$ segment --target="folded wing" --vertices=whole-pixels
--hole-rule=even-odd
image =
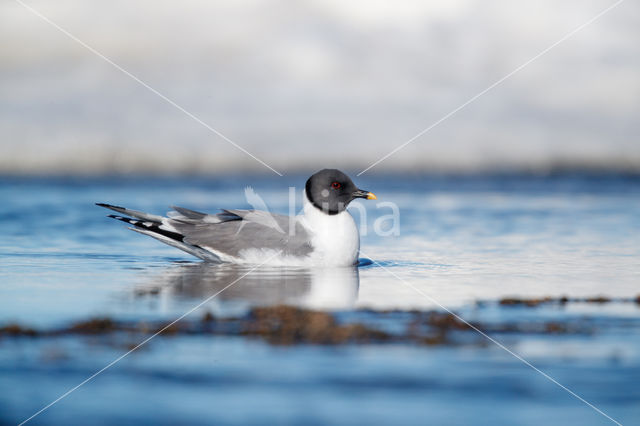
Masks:
[[[168,217],[158,216],[107,204],[97,204],[103,207],[113,210],[130,217],[110,215],[109,216],[133,225],[132,229],[155,238],[165,243],[181,249],[200,258],[211,261],[221,261],[239,259],[253,250],[280,251],[282,255],[299,257],[308,255],[313,249],[310,243],[310,236],[304,227],[300,225],[296,219],[263,211],[253,210],[225,210],[217,214],[207,214],[184,208],[174,206]]]
[[[222,257],[230,256],[236,258],[240,258],[250,250],[265,250],[282,251],[282,255],[297,256],[307,256],[312,250],[309,233],[295,219],[288,216],[273,214],[264,211],[252,210],[224,210],[220,213],[215,215],[208,215],[182,208],[174,207],[178,215],[173,214],[169,220],[169,224],[179,233],[184,236],[184,241],[218,254]]]

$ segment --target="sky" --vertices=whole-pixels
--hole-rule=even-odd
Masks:
[[[599,0],[533,1],[481,0],[403,1],[188,1],[22,1],[51,22],[14,0],[0,3],[0,143],[0,174],[198,173],[266,172],[292,173],[332,166],[360,172],[436,123],[434,127],[370,169],[366,173],[406,171],[548,170],[559,167],[589,167],[640,171],[640,3],[626,0],[525,66],[520,67],[616,2]]]

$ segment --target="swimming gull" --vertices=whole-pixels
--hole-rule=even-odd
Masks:
[[[346,209],[350,202],[356,198],[377,199],[373,193],[359,189],[345,173],[335,169],[324,169],[310,176],[306,183],[303,212],[296,216],[281,215],[259,210],[245,210],[225,209],[216,214],[209,214],[174,206],[168,217],[164,217],[103,203],[96,204],[122,214],[108,216],[132,225],[132,230],[145,234],[207,261],[258,264],[270,259],[270,264],[309,266],[313,265],[332,266],[345,266],[354,265],[358,262],[359,244],[359,233],[353,218]]]

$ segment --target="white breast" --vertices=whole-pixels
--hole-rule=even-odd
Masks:
[[[357,227],[353,218],[349,212],[344,211],[334,215],[328,215],[312,205],[305,197],[303,215],[298,216],[298,220],[312,235],[313,252],[310,256],[313,264],[325,266],[350,266],[357,263],[359,248],[359,235]]]

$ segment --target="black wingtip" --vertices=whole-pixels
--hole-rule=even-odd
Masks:
[[[108,217],[133,225],[133,230],[144,230],[170,238],[176,241],[183,242],[184,240],[184,236],[178,233],[162,229],[157,223],[151,223],[122,216],[116,215],[108,215]]]
[[[127,209],[121,206],[113,205],[105,203],[95,203],[95,205],[106,208],[113,209],[113,208],[117,209],[121,209],[125,210]]]
[[[121,221],[131,224],[135,226],[140,222],[130,218],[122,216],[109,214],[111,215],[107,215],[107,217]]]

